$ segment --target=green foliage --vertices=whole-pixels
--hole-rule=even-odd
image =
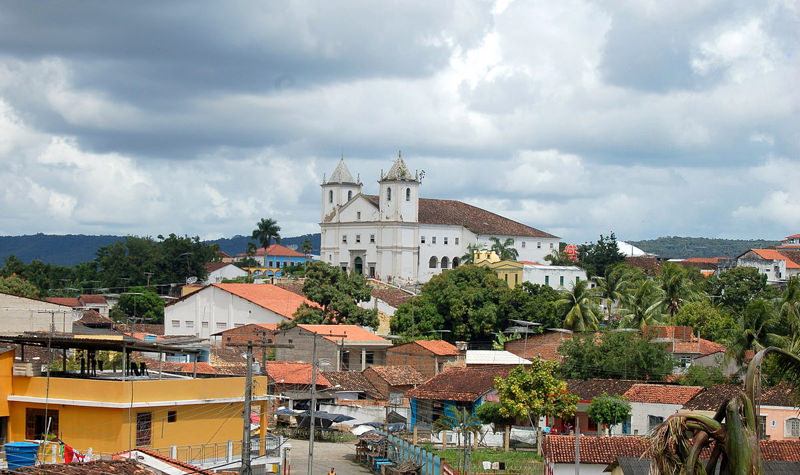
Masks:
[[[498,391],[499,401],[501,405],[499,412],[503,417],[526,419],[536,428],[540,417],[546,415],[564,418],[574,415],[578,398],[568,392],[566,383],[556,377],[558,363],[534,358],[528,369],[519,366],[511,370],[507,378],[495,378],[495,387]]]
[[[588,286],[589,281],[579,281],[573,285],[572,291],[566,291],[562,292],[561,297],[555,304],[562,311],[563,317],[562,327],[568,329],[579,332],[597,330],[601,311],[596,302],[598,296]]]
[[[599,425],[606,425],[609,429],[609,434],[611,434],[611,430],[613,426],[626,420],[631,414],[631,406],[627,399],[618,395],[611,396],[604,392],[602,395],[593,399],[588,408],[588,416]]]
[[[423,286],[419,295],[411,299],[397,309],[391,322],[392,333],[405,336],[427,335],[433,330],[450,330],[442,336],[451,342],[456,340],[475,341],[491,341],[493,332],[501,331],[506,328],[507,316],[499,312],[505,294],[509,292],[507,284],[501,280],[488,268],[471,265],[463,265],[435,276]]]
[[[777,242],[761,240],[733,240],[725,239],[666,236],[652,240],[628,241],[632,244],[647,252],[653,253],[665,259],[678,258],[701,257],[736,256],[740,255],[750,249],[761,249],[778,244]]]
[[[751,267],[736,267],[726,271],[719,275],[715,274],[709,277],[705,284],[705,290],[712,299],[714,304],[724,307],[735,313],[740,313],[750,301],[759,298],[772,298],[772,288],[767,286],[767,278],[765,274],[760,273],[758,269]]]
[[[717,384],[721,384],[727,381],[726,380],[719,367],[713,366],[708,366],[690,365],[684,374],[677,378],[677,382],[682,385],[691,386],[702,386],[707,388]]]
[[[748,303],[742,313],[738,316],[734,328],[729,331],[728,346],[729,354],[740,362],[744,362],[747,350],[759,351],[770,346],[782,347],[786,341],[781,335],[782,330],[779,326],[779,322],[774,304],[768,300],[757,299]]]
[[[696,284],[696,269],[689,269],[673,262],[665,262],[661,268],[661,272],[655,280],[661,292],[661,303],[662,307],[670,316],[674,316],[680,309],[683,304],[690,301],[701,299],[703,295]]]
[[[301,252],[305,253],[306,254],[310,253],[313,249],[313,244],[310,238],[305,238],[302,243],[300,247]]]
[[[466,253],[460,258],[460,265],[473,264],[474,262],[474,252],[481,249],[481,246],[474,244],[468,244]]]
[[[117,306],[130,320],[130,323],[140,322],[151,323],[163,323],[164,313],[164,301],[154,290],[141,287],[134,287],[127,293],[121,293]]]
[[[506,416],[501,413],[502,405],[498,402],[486,402],[477,407],[475,414],[483,424],[491,424],[495,432],[503,429],[507,426],[513,423],[513,419]]]
[[[605,277],[596,277],[597,287],[597,293],[605,302],[607,317],[610,321],[613,309],[624,299],[627,294],[629,289],[633,286],[633,277],[635,274],[630,266],[622,263],[611,266],[606,266]]]
[[[561,344],[558,351],[563,358],[561,373],[563,378],[584,379],[599,377],[622,379],[643,379],[661,381],[671,374],[675,362],[665,345],[650,343],[637,333],[610,331],[599,336],[591,335],[577,335]]]
[[[299,323],[326,323],[353,324],[371,327],[375,329],[379,324],[376,309],[361,309],[356,303],[371,299],[370,289],[363,276],[355,273],[348,276],[343,270],[320,261],[308,265],[306,269],[306,279],[302,290],[308,299],[318,304],[320,308],[311,307],[304,304],[296,311],[294,322]]]
[[[39,289],[34,285],[24,279],[23,279],[13,274],[11,276],[5,277],[0,276],[0,292],[30,298],[39,298]]]
[[[599,239],[596,243],[590,244],[582,244],[578,246],[578,256],[590,276],[604,276],[606,273],[606,268],[625,261],[625,256],[619,250],[615,236],[613,232],[607,237],[601,234]]]
[[[251,237],[256,240],[266,249],[274,238],[278,244],[281,238],[279,233],[281,229],[274,220],[267,218],[262,218],[257,224],[256,228],[252,233]]]
[[[240,276],[233,278],[224,278],[222,279],[222,283],[254,283],[255,279],[252,275],[247,275],[245,276]]]
[[[654,281],[646,278],[642,278],[633,282],[624,295],[622,299],[622,306],[619,310],[621,316],[620,327],[625,328],[640,328],[645,325],[651,325],[659,323],[661,316],[661,295]]]
[[[575,261],[571,260],[566,252],[554,250],[544,258],[547,261],[552,265],[559,266],[565,266],[582,265],[582,263]],[[561,246],[565,243],[560,243]]]
[[[511,260],[515,261],[518,257],[518,252],[513,246],[515,241],[511,238],[507,238],[502,242],[496,237],[490,237],[490,241],[492,242],[491,250],[495,252],[501,260]]]
[[[717,342],[722,342],[729,336],[730,332],[735,326],[735,321],[730,315],[722,313],[707,300],[688,303],[682,306],[676,315],[672,318],[671,324],[681,326],[691,326],[694,330],[696,335],[703,338]]]
[[[262,264],[257,261],[252,257],[248,256],[243,259],[240,259],[232,263],[240,268],[245,268],[262,267]]]
[[[504,293],[501,300],[499,314],[505,316],[507,320],[512,319],[542,323],[543,328],[559,327],[562,321],[558,313],[556,303],[561,297],[558,291],[549,286],[524,282],[509,291]]]

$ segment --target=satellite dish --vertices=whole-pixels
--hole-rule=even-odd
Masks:
[[[189,285],[196,283],[198,280],[198,278],[194,276],[193,276],[186,278],[186,284]]]

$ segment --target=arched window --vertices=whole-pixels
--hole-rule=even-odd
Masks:
[[[408,188],[406,190],[406,201],[410,201],[411,194],[411,190],[412,189]]]
[[[449,261],[447,257],[443,257],[441,260],[441,268],[443,269],[447,269],[449,265]]]
[[[333,190],[329,190],[329,194],[328,195],[329,199],[329,203],[333,203]]]
[[[437,266],[438,262],[436,257],[434,256],[430,258],[429,263],[429,268],[437,268]]]
[[[348,191],[348,201],[352,199],[352,191]]]
[[[452,268],[454,268],[458,267],[459,263],[459,259],[458,257],[454,257],[452,260]]]
[[[391,194],[392,196],[391,190],[392,192],[391,188],[387,188],[387,201],[391,201]]]

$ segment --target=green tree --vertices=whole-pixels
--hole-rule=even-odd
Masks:
[[[726,379],[719,367],[713,366],[707,366],[691,365],[687,368],[686,372],[677,378],[677,382],[682,385],[689,386],[702,386],[708,388],[714,385],[725,383]]]
[[[391,333],[412,338],[421,335],[427,335],[434,330],[449,330],[442,337],[449,341],[461,340],[470,341],[491,341],[493,332],[502,331],[507,325],[507,317],[499,311],[504,297],[510,290],[507,284],[488,268],[471,265],[465,265],[437,275],[422,287],[419,295],[409,300],[397,309],[391,321]]]
[[[513,319],[541,323],[543,328],[558,327],[562,324],[556,305],[561,296],[558,291],[549,286],[524,282],[508,292],[504,293],[500,303],[499,313],[509,319]]]
[[[354,273],[348,276],[343,270],[319,261],[310,264],[306,270],[306,279],[303,287],[303,291],[307,298],[320,306],[315,307],[302,304],[295,314],[294,323],[322,323],[353,324],[377,328],[378,323],[377,310],[360,308],[356,303],[369,300],[371,296],[370,288],[362,275]]]
[[[599,376],[618,379],[634,379],[663,380],[670,375],[675,364],[673,357],[666,349],[665,344],[650,343],[638,333],[612,331],[603,333],[600,337],[593,335],[576,335],[570,340],[565,340],[557,350],[562,357],[561,374],[563,378],[586,379]]]
[[[686,268],[674,262],[667,262],[662,265],[660,274],[656,280],[662,294],[662,305],[666,310],[670,316],[674,316],[680,309],[683,304],[689,301],[697,299],[700,295]]]
[[[557,378],[558,363],[534,358],[527,370],[522,365],[511,370],[506,378],[495,378],[495,387],[498,391],[499,401],[501,405],[500,414],[504,417],[527,420],[534,427],[538,427],[539,418],[546,415],[555,417],[566,418],[574,415],[578,398],[568,392],[566,382]]]
[[[626,328],[640,328],[645,325],[652,325],[658,323],[661,315],[660,312],[661,303],[659,290],[653,281],[647,278],[638,280],[632,287],[623,297],[622,307],[620,311],[622,315],[620,326]]]
[[[551,264],[549,265],[560,266],[568,266],[579,265],[580,263],[573,260],[569,258],[568,254],[562,250],[560,251],[554,250],[543,259],[547,261]]]
[[[274,220],[267,218],[262,218],[257,224],[256,228],[252,233],[251,238],[256,240],[266,249],[270,244],[273,239],[279,244],[281,237],[279,233],[281,229]]]
[[[468,244],[466,253],[460,258],[460,265],[474,264],[474,255],[475,251],[482,249],[479,245],[475,244]]]
[[[501,260],[511,260],[515,261],[518,257],[519,253],[513,246],[515,241],[511,238],[507,238],[501,242],[499,238],[493,236],[489,238],[492,243],[491,250],[495,252]]]
[[[466,443],[468,434],[474,435],[480,432],[481,426],[481,421],[474,415],[468,412],[466,408],[461,408],[447,407],[444,412],[432,425],[433,430],[438,433],[444,430],[456,433],[459,447],[463,436]]]
[[[692,302],[683,305],[678,312],[671,320],[672,325],[685,326],[691,326],[694,330],[696,335],[703,338],[717,342],[722,342],[729,337],[731,331],[735,326],[735,322],[733,318],[727,314],[720,312],[719,308],[715,307],[707,300]]]
[[[562,309],[562,314],[564,315],[562,327],[568,329],[580,332],[596,330],[598,327],[600,310],[596,303],[596,294],[588,286],[588,281],[579,281],[574,284],[571,291],[566,291],[562,292],[562,296],[555,304]]]
[[[606,268],[625,261],[625,255],[619,251],[615,235],[612,231],[608,237],[601,235],[599,239],[595,244],[583,244],[578,246],[578,255],[579,259],[584,265],[591,277],[597,275],[604,276],[606,273]]]
[[[501,413],[502,405],[498,402],[485,402],[476,409],[475,414],[483,424],[491,424],[494,432],[502,430],[513,423],[513,418],[505,416]]]
[[[778,326],[779,322],[772,302],[761,299],[757,299],[748,303],[736,321],[735,327],[729,331],[728,353],[739,362],[744,362],[747,350],[759,351],[771,346],[782,347],[786,340],[780,335]]]
[[[601,396],[595,397],[590,404],[588,410],[588,416],[600,426],[604,425],[608,427],[610,436],[614,425],[621,423],[631,416],[631,406],[627,399],[618,395],[611,396],[604,392]]]
[[[732,313],[739,314],[750,301],[759,298],[769,298],[766,275],[761,273],[755,267],[736,267],[719,274],[709,276],[705,283],[706,292],[711,298],[714,304],[728,308]]]
[[[143,287],[134,287],[128,292],[121,294],[117,306],[129,320],[130,323],[142,322],[149,323],[163,323],[164,313],[164,301],[154,290]]]
[[[0,276],[0,292],[13,295],[30,298],[39,298],[39,289],[34,285],[18,276],[12,274],[7,277]]]
[[[301,252],[308,254],[313,250],[313,244],[312,242],[309,238],[305,238],[302,243],[301,246]]]
[[[598,295],[602,298],[605,303],[607,320],[611,320],[613,310],[626,296],[632,284],[630,268],[625,264],[617,264],[613,266],[606,266],[605,277],[596,277]]]
[[[794,276],[787,281],[787,285],[778,302],[781,327],[785,329],[787,333],[792,335],[800,333],[800,277]]]

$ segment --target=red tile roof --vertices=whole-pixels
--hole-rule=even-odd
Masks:
[[[788,382],[782,382],[773,387],[766,387],[762,388],[761,405],[791,407],[800,407],[800,392]]]
[[[61,305],[72,307],[78,307],[83,306],[78,298],[70,297],[46,297],[45,301],[56,304]]]
[[[437,375],[406,393],[406,397],[415,399],[472,402],[479,398],[494,387],[494,381],[496,377],[505,378],[513,367],[508,365],[503,367],[465,368],[453,368]]]
[[[684,262],[701,263],[712,264],[716,265],[722,259],[729,259],[726,257],[690,257],[692,258],[687,258],[682,261]]]
[[[553,235],[482,209],[459,201],[419,198],[418,222],[422,224],[431,224],[463,226],[476,234],[554,238],[558,237]],[[378,195],[362,195],[377,207],[379,202]]]
[[[694,335],[693,328],[689,326],[652,325],[650,326],[644,325],[641,329],[642,333],[646,338],[651,339],[655,338],[682,341],[691,341]]]
[[[763,440],[759,441],[762,459],[769,461],[791,461],[800,462],[800,440],[796,439],[787,439],[785,440]]]
[[[75,322],[90,326],[95,325],[106,325],[110,327],[114,325],[114,321],[109,318],[104,316],[95,310],[91,309],[92,310],[86,310],[82,312],[82,317]]]
[[[267,373],[272,382],[280,384],[293,385],[311,385],[312,377],[312,368],[310,363],[292,362],[277,362],[271,361],[266,364]],[[318,386],[331,386],[331,384],[321,372],[317,371],[317,377],[316,381]]]
[[[703,390],[703,387],[695,386],[660,385],[654,384],[635,384],[627,391],[622,396],[626,397],[630,402],[684,405],[696,395]]]
[[[718,384],[705,389],[697,394],[684,405],[684,409],[690,410],[715,411],[725,402],[734,395],[743,390],[742,386],[730,384]]]
[[[756,254],[763,259],[770,260],[781,260],[786,261],[786,269],[796,269],[800,268],[800,264],[798,264],[777,250],[775,249],[753,249],[749,250]]]
[[[210,262],[208,263],[207,263],[203,266],[207,273],[211,273],[217,270],[227,266],[229,265],[233,265],[234,264],[223,262]]]
[[[372,288],[370,291],[372,297],[382,300],[394,308],[398,307],[414,296],[409,293],[399,289],[392,289]]]
[[[794,235],[788,236],[787,235],[786,240],[795,239],[800,239],[800,234],[796,234]]]
[[[649,445],[649,440],[641,437],[604,437],[580,436],[580,463],[587,464],[609,464],[613,462],[619,457],[627,457],[638,458],[647,452]],[[566,435],[547,435],[544,440],[543,449],[547,463],[575,463],[575,437]]]
[[[341,391],[352,391],[363,392],[370,397],[374,399],[380,399],[381,395],[367,379],[362,372],[350,371],[332,371],[328,372],[322,372],[323,375],[331,384],[341,386],[336,390]]]
[[[82,462],[66,464],[46,464],[46,471],[41,465],[37,466],[21,467],[5,473],[20,474],[33,474],[40,475],[44,473],[51,474],[85,475],[90,473],[103,474],[128,475],[153,475],[152,470],[134,460],[124,459],[126,460],[100,460],[88,462]],[[1,473],[6,471],[0,468]]]
[[[450,343],[442,340],[418,340],[409,343],[412,344],[416,344],[436,355],[443,356],[456,356],[461,355],[457,348],[457,347]]]
[[[373,366],[364,371],[371,371],[386,382],[389,386],[400,386],[417,385],[425,382],[425,378],[421,373],[411,366],[405,365],[396,365],[394,366]]]
[[[527,335],[527,342],[525,337],[505,342],[504,349],[526,359],[538,358],[549,361],[561,361],[562,359],[558,353],[558,349],[564,340],[569,340],[573,338],[573,334],[567,333],[549,331],[539,335]]]
[[[79,299],[84,305],[89,304],[108,304],[104,296],[99,294],[83,294],[79,296]]]
[[[336,342],[347,341],[381,341],[386,342],[390,341],[375,334],[356,325],[323,325],[299,324],[298,327],[316,334],[328,340]],[[330,335],[344,335],[344,337],[338,336],[327,336]]]
[[[266,248],[266,256],[293,257],[303,257],[307,258],[311,257],[307,254],[302,253],[277,244],[273,244]],[[262,247],[257,249],[255,255],[258,256],[264,256],[265,252],[265,249]]]
[[[727,347],[724,345],[701,338],[692,338],[691,341],[682,341],[671,343],[667,343],[667,350],[673,353],[690,354],[695,354],[703,356],[726,351]]]
[[[143,448],[137,448],[132,451],[138,451],[157,459],[183,471],[187,474],[216,475],[216,472],[205,470],[199,467],[161,454],[155,451]],[[113,460],[129,460],[128,451],[124,451],[116,454],[111,455]]]
[[[273,285],[267,284],[227,283],[229,284],[211,284],[213,286],[242,298],[262,307],[270,310],[289,319],[293,319],[293,315],[303,302],[311,306],[317,307],[317,304],[294,293]],[[190,294],[185,297],[190,297],[195,294]]]

